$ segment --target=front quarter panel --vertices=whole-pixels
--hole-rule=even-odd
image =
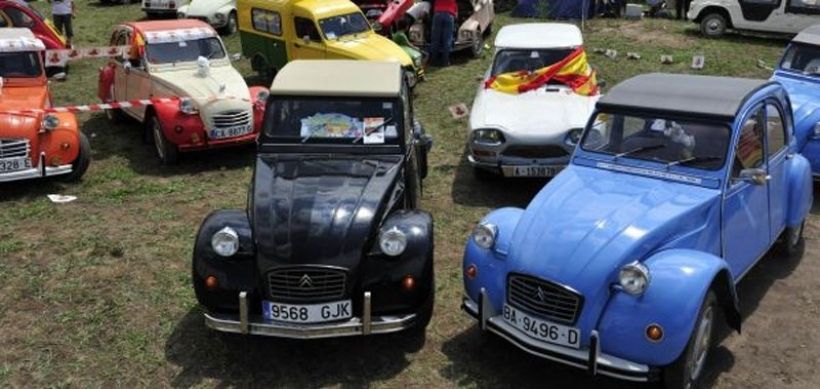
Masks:
[[[805,220],[809,213],[813,203],[813,185],[811,169],[809,162],[803,155],[795,154],[788,162],[788,191],[789,197],[788,201],[789,207],[787,214],[786,225],[789,227],[796,227]]]
[[[679,249],[672,249],[656,253],[643,263],[648,267],[651,278],[650,285],[642,295],[636,297],[620,291],[615,290],[602,315],[598,326],[602,352],[653,366],[664,366],[673,363],[683,351],[693,330],[703,299],[717,277],[725,277],[722,281],[727,281],[731,277],[727,265],[724,260],[713,255],[693,250]],[[654,323],[663,327],[664,337],[658,342],[652,342],[646,338],[645,333],[647,326]],[[734,304],[734,289],[730,287],[729,296],[718,297]]]

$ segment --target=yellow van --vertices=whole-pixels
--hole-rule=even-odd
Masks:
[[[362,11],[350,0],[238,0],[237,5],[241,41],[243,55],[251,59],[252,68],[270,80],[287,62],[297,59],[354,59],[399,62],[405,70],[405,76],[410,86],[414,86],[420,75],[421,63],[415,63],[400,46],[373,31]]]

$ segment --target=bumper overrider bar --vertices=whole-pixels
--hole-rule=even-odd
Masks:
[[[257,315],[250,316],[248,305],[248,293],[242,290],[239,294],[239,315],[233,314],[222,314],[208,313],[204,314],[206,326],[217,331],[233,333],[303,339],[309,339],[391,333],[401,331],[409,328],[415,324],[416,314],[372,316],[371,311],[371,292],[365,292],[363,296],[363,303],[362,318],[354,317],[348,320],[339,322],[316,324],[300,324],[269,321]]]
[[[478,302],[474,301],[468,297],[464,298],[462,308],[469,314],[478,320],[480,328],[496,334],[523,350],[536,356],[578,368],[587,370],[592,375],[603,375],[629,381],[644,382],[658,380],[658,370],[647,365],[636,363],[600,352],[600,338],[597,331],[591,331],[588,349],[574,349],[542,342],[529,337],[504,321],[499,313],[494,310],[489,302],[486,291],[482,288]]]

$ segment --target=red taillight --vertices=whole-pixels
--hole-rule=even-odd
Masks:
[[[465,270],[465,274],[468,279],[475,279],[477,275],[477,268],[476,266],[471,264]]]

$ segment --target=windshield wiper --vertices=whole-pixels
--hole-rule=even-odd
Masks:
[[[370,134],[379,130],[390,124],[393,124],[394,122],[392,117],[386,119],[383,123],[376,127],[372,128],[369,132],[365,133],[366,129],[363,131],[362,135],[356,138],[351,142],[354,143],[354,144],[360,140],[363,140],[365,136],[370,135]]]
[[[654,145],[642,146],[623,152],[614,155],[614,158],[617,159],[621,157],[628,156],[636,153],[655,150],[667,147],[665,144],[656,144]]]
[[[702,163],[707,162],[718,161],[723,158],[719,156],[694,156],[692,157],[686,158],[674,161],[667,163],[667,168],[678,165],[684,166],[689,165]]]

